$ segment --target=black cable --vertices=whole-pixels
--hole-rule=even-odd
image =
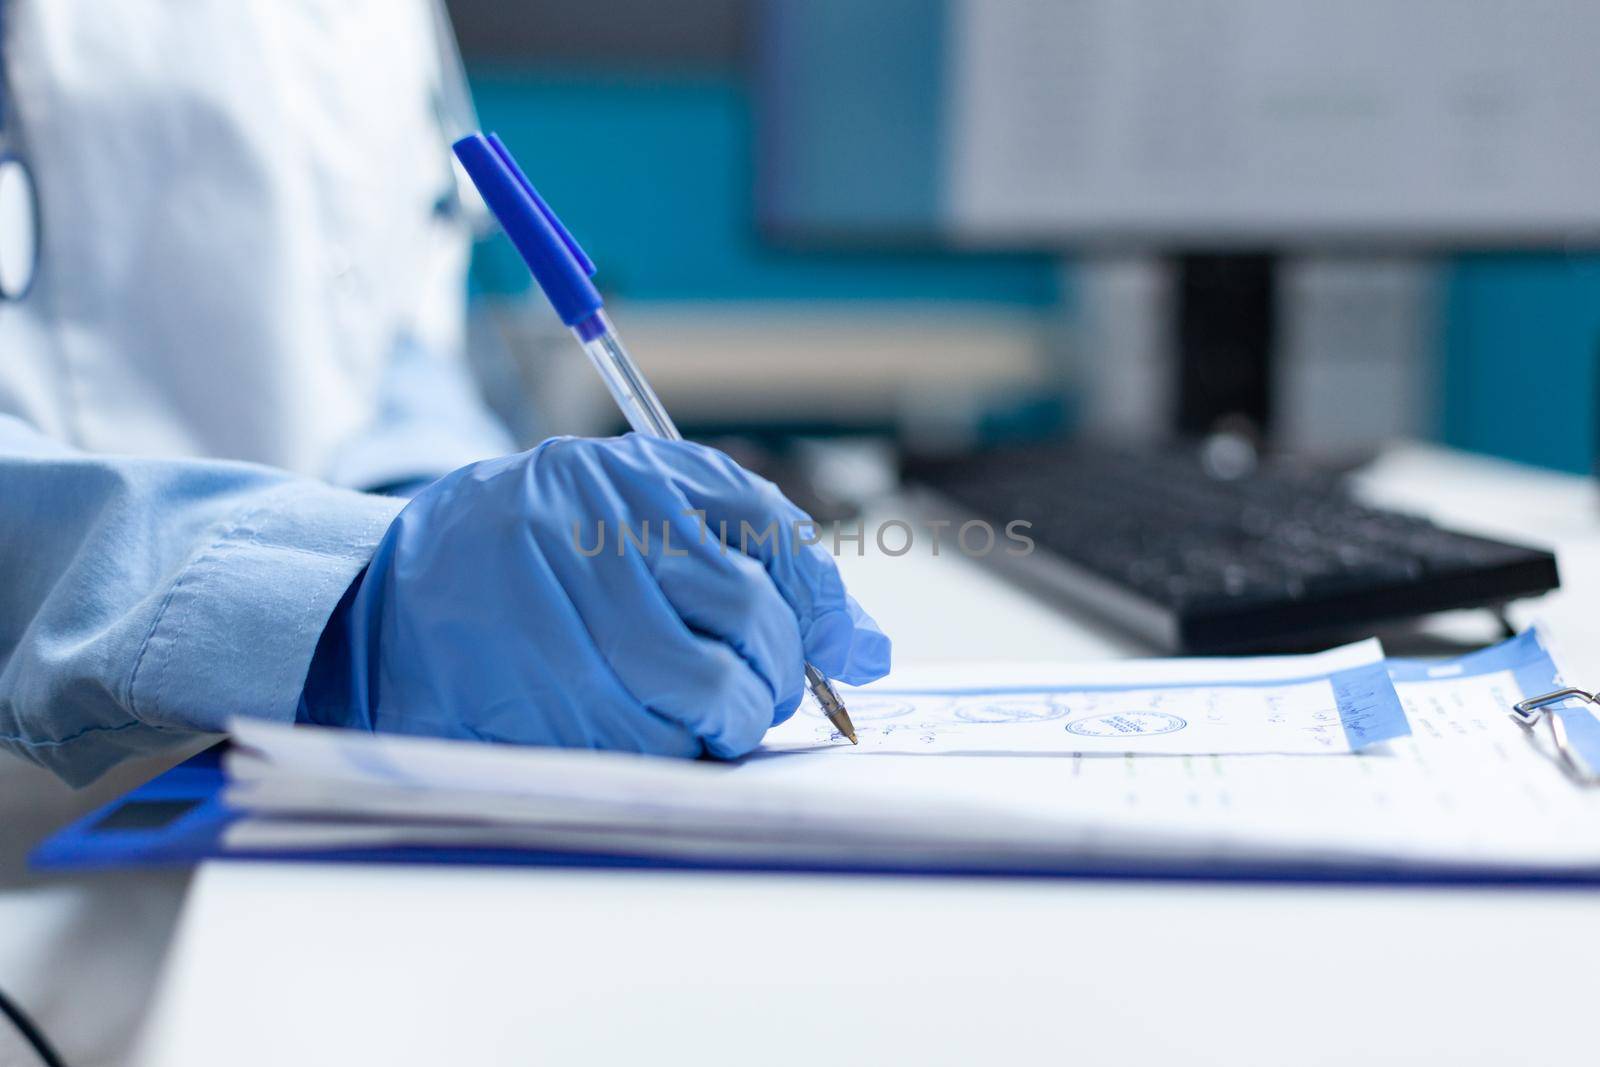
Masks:
[[[29,1044],[45,1067],[65,1067],[64,1062],[51,1044],[31,1018],[0,989],[0,1013],[7,1017],[16,1029]]]

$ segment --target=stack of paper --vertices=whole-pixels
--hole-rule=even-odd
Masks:
[[[239,722],[227,800],[248,813],[228,833],[229,848],[255,851],[418,847],[562,851],[698,862],[1007,870],[1211,863],[1489,866],[1510,869],[1600,866],[1600,796],[1574,786],[1505,711],[1526,687],[1553,687],[1557,670],[1536,633],[1443,666],[1386,662],[1376,641],[1303,657],[1118,662],[1100,665],[964,666],[898,672],[893,680],[847,694],[862,744],[848,746],[813,709],[774,730],[762,750],[737,763],[682,762],[614,754],[521,748]]]

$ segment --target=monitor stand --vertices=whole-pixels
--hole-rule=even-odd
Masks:
[[[1197,440],[1221,433],[1242,438],[1259,447],[1273,438],[1274,359],[1278,349],[1278,256],[1267,252],[1183,253],[1173,257],[1174,300],[1172,349],[1177,363],[1173,426],[1181,437]]]
[[[1172,252],[1160,256],[1135,251],[1089,255],[1066,266],[1076,297],[1064,311],[1071,363],[1064,370],[1084,396],[1083,430],[1097,437],[1141,441],[1204,437],[1220,430],[1301,454],[1348,455],[1393,439],[1427,437],[1433,427],[1439,304],[1437,269],[1427,256],[1388,253]]]

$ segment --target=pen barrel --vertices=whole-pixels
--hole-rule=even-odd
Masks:
[[[846,738],[856,745],[858,741],[852,721],[831,682],[819,669],[808,662],[803,666],[808,687],[828,721]]]
[[[632,429],[640,434],[680,441],[682,436],[657,396],[612,329],[603,312],[597,312],[594,318],[600,328],[596,330],[594,320],[587,320],[573,331]]]

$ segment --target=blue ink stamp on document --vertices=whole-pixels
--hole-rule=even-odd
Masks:
[[[1103,714],[1067,723],[1065,728],[1069,732],[1083,737],[1104,738],[1159,735],[1176,732],[1186,727],[1189,723],[1184,719],[1169,713],[1147,710]]]
[[[958,705],[954,711],[955,718],[963,722],[1021,724],[1049,721],[1065,717],[1068,713],[1067,707],[1053,700],[1038,701],[984,702]]]
[[[877,722],[902,718],[910,715],[916,709],[912,703],[901,700],[874,699],[868,698],[852,699],[849,711],[854,722]],[[826,718],[820,710],[809,706],[807,712],[818,718]]]

